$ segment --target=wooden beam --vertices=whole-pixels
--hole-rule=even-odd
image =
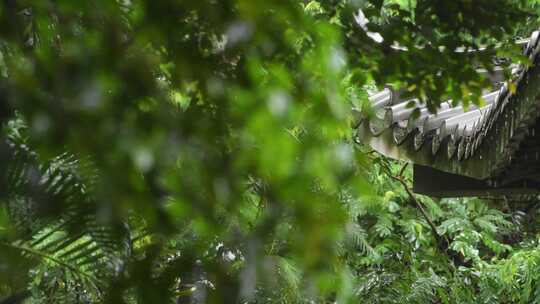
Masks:
[[[496,187],[492,186],[486,181],[460,175],[452,174],[428,167],[415,164],[413,170],[413,191],[416,193],[436,197],[458,197],[481,196],[497,196],[521,194],[536,194],[540,193],[540,185],[533,181],[520,181]]]

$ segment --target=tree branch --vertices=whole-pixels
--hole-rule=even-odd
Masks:
[[[416,198],[414,194],[407,183],[403,178],[403,174],[409,163],[405,163],[403,167],[400,170],[397,176],[393,175],[390,169],[387,165],[383,163],[383,168],[386,172],[389,177],[396,181],[400,183],[417,209],[418,209],[432,230],[433,235],[437,244],[440,245],[443,238],[438,234],[436,226],[433,222],[429,217],[423,206]],[[445,237],[444,240],[448,245],[448,241]]]
[[[397,176],[393,174],[390,168],[386,163],[382,162],[382,167],[389,177],[396,181],[400,183],[415,206],[420,212],[422,216],[426,221],[430,227],[438,248],[441,252],[449,257],[453,261],[454,265],[463,266],[470,266],[470,263],[465,260],[463,255],[459,253],[449,249],[450,240],[445,236],[441,236],[437,231],[436,226],[429,216],[425,210],[423,205],[416,197],[407,183],[403,176],[403,174],[408,164],[405,164],[400,170]]]

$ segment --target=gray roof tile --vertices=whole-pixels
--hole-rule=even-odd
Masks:
[[[499,84],[502,79],[502,69],[496,68],[490,77],[497,89],[486,92],[482,97],[485,103],[481,106],[471,106],[466,109],[461,106],[452,106],[450,101],[441,103],[438,113],[433,114],[417,99],[400,99],[398,93],[388,87],[370,96],[369,100],[375,115],[366,118],[357,110],[359,138],[372,146],[378,151],[391,157],[403,159],[424,165],[428,165],[448,172],[483,178],[489,177],[508,162],[501,156],[493,156],[491,151],[483,152],[476,156],[476,152],[483,146],[497,147],[509,160],[519,144],[522,133],[539,115],[537,108],[531,114],[531,109],[517,104],[527,104],[527,107],[540,106],[535,100],[540,94],[539,88],[531,88],[529,82],[533,73],[529,67],[514,66],[516,73],[515,84],[521,92],[511,93],[508,89],[508,83]],[[535,30],[524,49],[524,54],[536,63],[539,51],[539,32]],[[492,165],[483,165],[481,170],[475,172],[475,165],[459,163],[472,158],[481,162],[493,161]],[[483,145],[485,136],[490,136],[490,143]],[[506,108],[511,102],[512,108]]]

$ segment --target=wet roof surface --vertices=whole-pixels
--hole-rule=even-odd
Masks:
[[[448,172],[479,178],[486,178],[497,174],[510,161],[520,142],[530,130],[530,126],[535,124],[538,114],[537,89],[531,92],[530,87],[539,87],[533,83],[539,74],[535,69],[539,50],[539,34],[537,30],[524,45],[524,54],[533,61],[533,67],[513,66],[513,82],[516,86],[516,92],[510,92],[508,83],[502,79],[502,68],[497,68],[489,75],[493,83],[493,89],[483,93],[483,105],[465,107],[458,105],[453,107],[450,101],[443,102],[436,114],[430,113],[425,105],[420,103],[417,99],[402,99],[390,86],[368,97],[374,114],[369,117],[362,117],[360,110],[357,125],[359,140],[371,146],[379,152],[387,156],[429,166]],[[475,162],[490,162],[482,165],[463,164],[470,159],[476,159]],[[486,151],[476,153],[483,149],[497,149],[497,151]],[[484,144],[485,138],[495,142]],[[501,155],[491,155],[495,152]]]

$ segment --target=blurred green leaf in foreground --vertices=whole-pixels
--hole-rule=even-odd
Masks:
[[[409,1],[286,1],[250,0],[224,1],[137,0],[29,1],[5,0],[0,8],[0,114],[3,135],[0,147],[0,293],[3,303],[476,303],[530,302],[538,298],[538,250],[534,200],[524,208],[474,199],[437,201],[409,194],[410,171],[353,143],[351,108],[365,108],[368,92],[377,84],[391,83],[422,99],[434,112],[442,100],[450,99],[475,103],[488,82],[475,68],[491,69],[493,56],[499,53],[521,60],[512,41],[526,36],[538,25],[537,2],[501,0]],[[457,53],[451,50],[464,46],[473,50],[487,45],[486,52]],[[392,45],[407,47],[404,53]]]

